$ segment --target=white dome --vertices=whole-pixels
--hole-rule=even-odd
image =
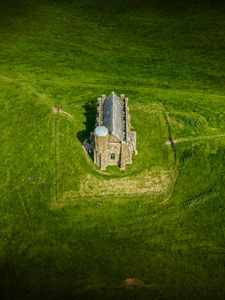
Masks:
[[[103,136],[101,137],[108,135],[108,129],[104,126],[97,126],[95,129],[95,134],[98,136]]]

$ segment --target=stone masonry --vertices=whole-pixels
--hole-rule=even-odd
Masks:
[[[98,98],[98,103],[96,121],[96,126],[94,132],[91,137],[94,155],[94,163],[102,169],[100,170],[106,170],[108,165],[119,165],[121,170],[125,170],[126,165],[132,163],[132,155],[137,154],[136,145],[136,131],[131,131],[130,118],[128,104],[128,98],[123,95],[117,96],[113,91],[110,96],[106,97],[105,94]]]

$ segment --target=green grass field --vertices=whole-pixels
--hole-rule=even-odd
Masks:
[[[158,300],[178,299],[225,299],[225,116],[225,7],[222,1],[213,1],[125,0],[106,1],[102,0],[67,0],[63,1],[43,0],[8,0],[0,3],[0,154],[0,294],[2,299],[150,299]],[[137,154],[132,165],[122,172],[116,167],[109,167],[105,173],[99,170],[82,148],[82,143],[94,127],[97,97],[102,94],[108,94],[112,91],[128,95],[132,124],[137,132]],[[177,142],[171,146],[165,142],[172,138]],[[62,108],[59,114],[53,110],[57,107]]]

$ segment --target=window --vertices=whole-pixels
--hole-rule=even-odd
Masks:
[[[115,160],[115,154],[113,152],[111,155],[111,159],[114,160]]]

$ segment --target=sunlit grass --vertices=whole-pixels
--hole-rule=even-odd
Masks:
[[[1,46],[0,67],[0,128],[1,132],[0,189],[1,196],[0,211],[1,222],[0,247],[0,278],[1,292],[4,299],[56,299],[202,299],[224,299],[224,195],[225,143],[224,58],[225,22],[223,5],[215,5],[209,1],[187,2],[155,1],[114,1],[108,2],[101,0],[69,1],[17,1],[11,0],[0,4],[0,42]],[[137,146],[138,154],[124,172],[112,167],[105,172],[100,171],[82,148],[82,141],[87,138],[94,125],[95,111],[94,103],[99,95],[112,92],[128,94],[132,125],[137,132]],[[168,181],[163,190],[155,194],[156,180],[166,171]],[[123,282],[142,282],[139,286],[127,287]],[[113,188],[119,189],[113,194]]]

